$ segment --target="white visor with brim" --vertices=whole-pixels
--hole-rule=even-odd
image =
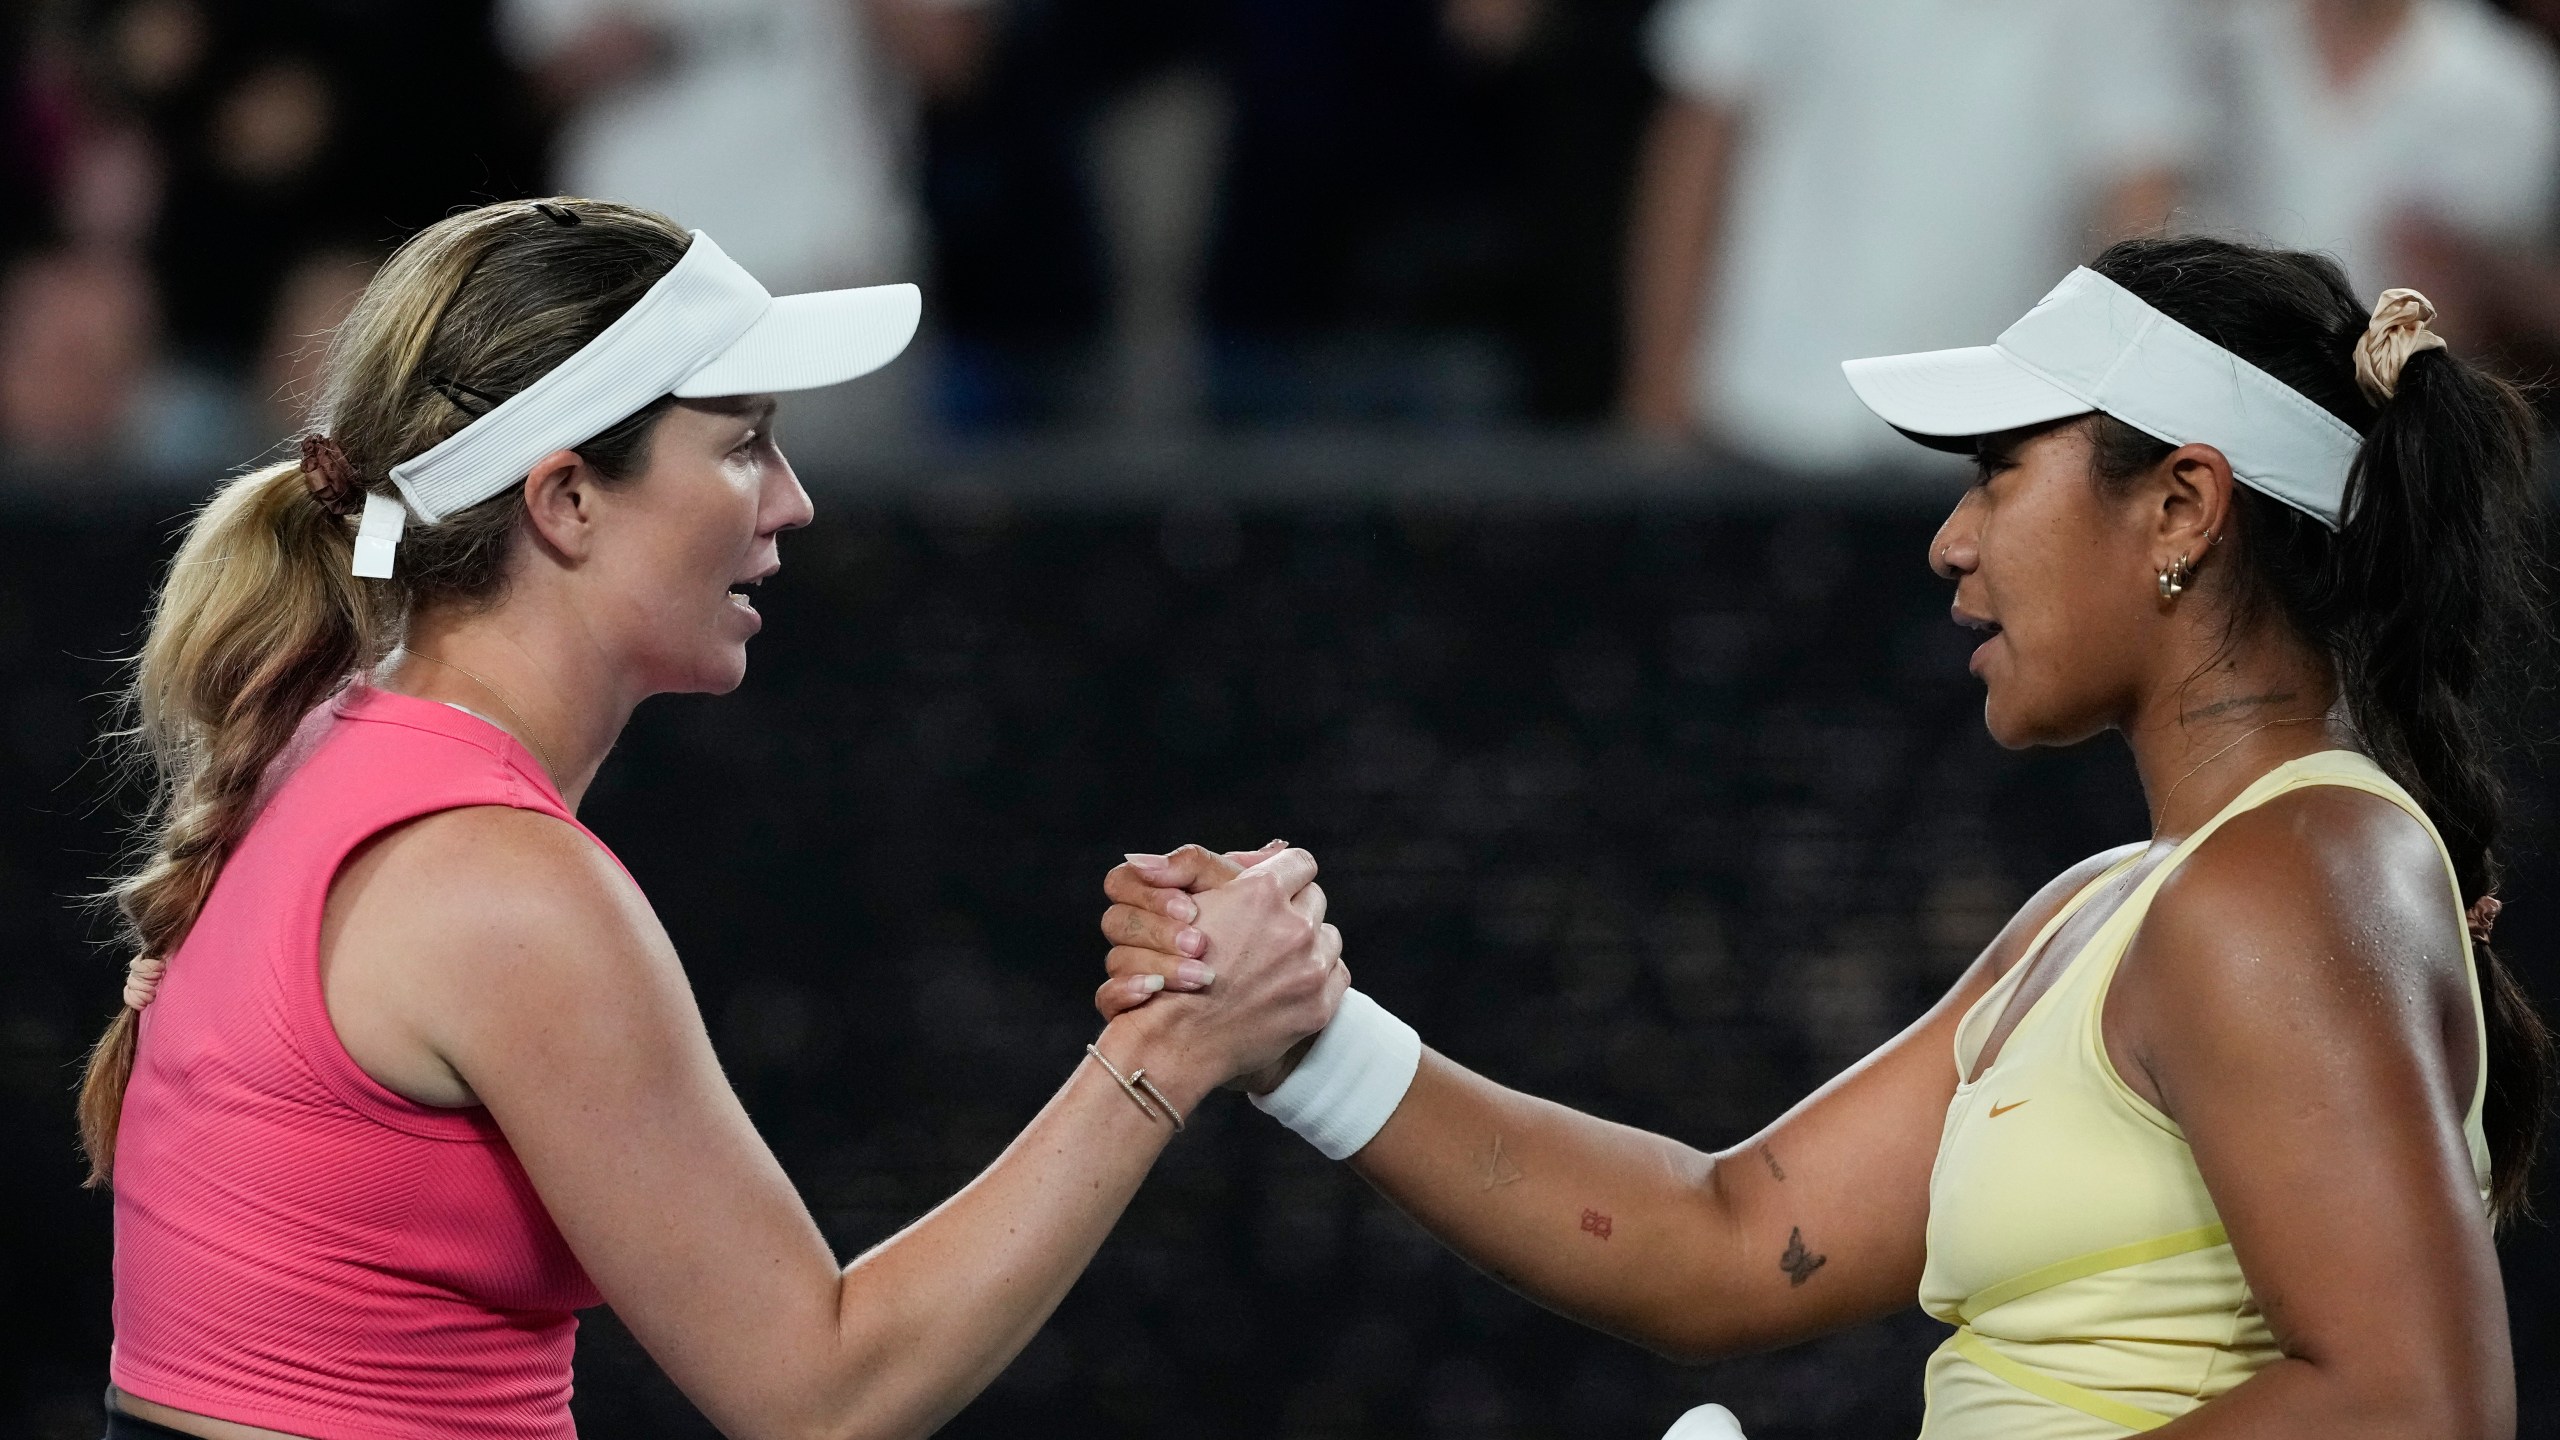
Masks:
[[[620,317],[563,362],[429,450],[395,466],[390,475],[400,499],[368,492],[354,550],[353,574],[388,579],[400,534],[410,518],[429,525],[521,483],[542,457],[589,440],[664,396],[699,398],[795,391],[842,383],[880,368],[904,351],[918,327],[922,302],[916,285],[900,284],[774,297],[702,232],[696,230],[683,257]]]
[[[2349,484],[2363,439],[2353,427],[2285,383],[2187,328],[2104,276],[2079,267],[1990,346],[1851,360],[1842,369],[1859,398],[1883,420],[1925,444],[1968,452],[1977,437],[2101,411],[2171,445],[2208,444],[2223,452],[2237,480],[2338,530],[2347,517]]]

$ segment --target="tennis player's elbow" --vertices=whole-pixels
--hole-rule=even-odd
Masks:
[[[1768,1343],[1747,1307],[1736,1300],[1750,1288],[1741,1281],[1740,1262],[1748,1226],[1725,1181],[1725,1157],[1697,1155],[1693,1170],[1682,1177],[1686,1212],[1679,1233],[1685,1242],[1667,1251],[1650,1273],[1659,1283],[1627,1337],[1675,1364],[1702,1365],[1765,1348]]]

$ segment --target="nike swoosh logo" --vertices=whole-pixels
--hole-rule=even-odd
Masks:
[[[1996,1118],[2029,1102],[2027,1099],[2003,1105],[1995,1104],[1989,1110],[1990,1118]]]

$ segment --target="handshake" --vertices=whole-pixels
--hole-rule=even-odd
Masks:
[[[1100,925],[1111,946],[1095,1003],[1106,1022],[1148,1005],[1162,994],[1181,998],[1165,1022],[1179,1034],[1166,1037],[1206,1070],[1210,1082],[1264,1094],[1280,1086],[1320,1031],[1331,1022],[1350,984],[1340,931],[1326,920],[1326,900],[1314,855],[1276,840],[1258,850],[1218,853],[1190,844],[1165,855],[1133,854],[1107,874],[1104,890],[1112,902]]]
[[[1108,873],[1102,930],[1111,945],[1095,1005],[1109,1025],[1151,1020],[1150,1049],[1179,1057],[1196,1084],[1243,1087],[1260,1107],[1337,1160],[1361,1150],[1397,1108],[1421,1058],[1419,1040],[1408,1027],[1350,989],[1341,933],[1329,921],[1313,855],[1276,840],[1255,851],[1216,853],[1195,845],[1164,854],[1132,854]],[[1710,1404],[1683,1414],[1664,1440],[1743,1440],[1732,1412]]]

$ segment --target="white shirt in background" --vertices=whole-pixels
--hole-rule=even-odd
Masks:
[[[2549,235],[2560,176],[2560,70],[2536,32],[2474,0],[2417,0],[2401,33],[2345,90],[2333,85],[2314,44],[2304,0],[2233,0],[2216,18],[2207,52],[2227,112],[2196,214],[2211,228],[2332,254],[2344,263],[2359,294],[2368,298],[2397,283],[2387,232],[2396,215],[2416,211],[2488,241],[2532,242]]]
[[[623,16],[668,36],[672,53],[664,67],[588,100],[566,118],[554,148],[554,180],[564,192],[643,205],[708,234],[772,292],[785,293],[913,277],[918,223],[912,184],[913,100],[883,65],[856,0],[501,0],[501,31],[520,64],[544,64],[597,20]]]
[[[1928,455],[1875,420],[1848,389],[1838,363],[1854,357],[1987,343],[2099,244],[2092,221],[2107,187],[2145,171],[2185,166],[2200,139],[2194,105],[2177,102],[2191,80],[2165,0],[1665,0],[1651,20],[1651,61],[1668,90],[1733,112],[1741,137],[1697,345],[1694,401],[1700,419],[1721,438],[1766,460],[1807,469],[1916,464]]]

